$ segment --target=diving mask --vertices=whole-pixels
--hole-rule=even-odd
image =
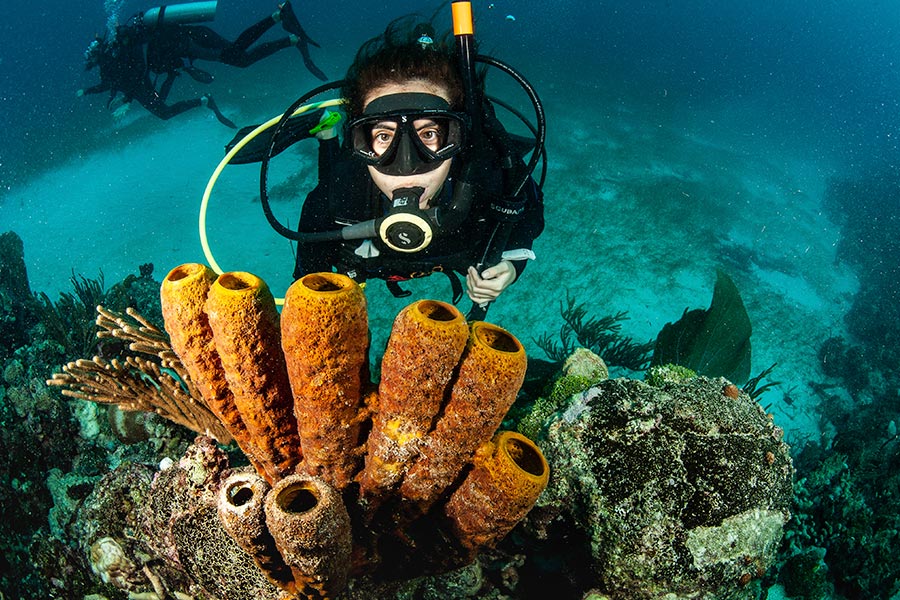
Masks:
[[[361,117],[350,121],[347,125],[354,155],[385,175],[406,176],[429,172],[439,167],[442,162],[456,155],[463,149],[468,120],[466,114],[451,111],[449,103],[439,96],[417,92],[384,95],[375,99],[367,105]]]

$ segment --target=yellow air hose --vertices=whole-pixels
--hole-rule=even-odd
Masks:
[[[207,233],[206,219],[211,193],[221,173],[238,152],[259,134],[277,124],[281,119],[283,115],[278,115],[255,128],[242,139],[227,153],[216,167],[207,184],[201,202],[199,216],[199,232],[201,245],[206,259],[209,265],[215,273],[220,275],[224,272],[215,259],[209,244]],[[292,117],[314,110],[341,105],[344,102],[340,99],[333,99],[320,102],[307,104],[300,107],[293,113]],[[283,298],[276,298],[276,304],[283,305]]]

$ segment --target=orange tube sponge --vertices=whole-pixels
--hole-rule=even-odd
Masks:
[[[345,587],[349,578],[352,539],[350,520],[339,492],[319,478],[306,475],[293,475],[282,480],[272,488],[265,500],[266,523],[284,560],[291,567],[298,591],[312,597],[333,597]]]
[[[365,387],[369,385],[368,364],[368,325],[365,298],[359,285],[347,276],[334,273],[308,274],[292,284],[286,293],[282,316],[282,344],[294,399],[294,408],[304,455],[303,468],[307,473],[321,477],[338,489],[346,488],[359,468],[361,457],[360,425],[365,416],[364,403]]]
[[[449,517],[458,540],[473,555],[482,548],[495,545],[529,512],[546,486],[549,478],[549,467],[539,448],[529,439],[516,432],[503,431],[496,434],[492,440],[482,445],[476,453],[472,470],[468,473],[459,488],[454,491],[444,508],[445,514]]]
[[[470,335],[449,400],[433,431],[422,446],[422,458],[410,468],[400,488],[403,497],[418,504],[421,511],[425,512],[451,484],[480,445],[491,438],[514,401],[523,382],[527,364],[526,354],[521,344],[513,335],[501,328],[484,322],[473,322]]]
[[[170,337],[172,348],[181,360],[207,406],[226,428],[252,462],[255,458],[253,445],[235,404],[233,396],[227,384],[205,310],[205,304],[208,292],[216,277],[215,273],[205,265],[190,263],[173,268],[165,278],[161,287],[161,302],[166,331]]]
[[[302,458],[296,420],[293,413],[289,382],[284,360],[280,350],[280,336],[279,319],[272,294],[262,280],[250,273],[233,272],[222,274],[210,288],[206,308],[215,343],[229,387],[234,395],[235,403],[257,450],[256,455],[264,470],[261,474],[271,483],[295,471]]]
[[[363,497],[376,497],[398,484],[412,460],[417,455],[419,444],[431,429],[444,401],[453,374],[467,343],[469,332],[464,316],[453,305],[431,300],[422,300],[408,306],[396,317],[382,362],[378,410],[373,419],[373,429],[368,438],[365,468],[359,479]]]
[[[270,487],[262,477],[254,473],[242,472],[234,472],[220,484],[217,502],[218,514],[225,530],[247,554],[252,557],[260,569],[272,583],[296,595],[297,591],[291,569],[287,566],[278,551],[274,540],[266,527],[264,502]]]

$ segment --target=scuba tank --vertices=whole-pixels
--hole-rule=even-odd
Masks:
[[[217,8],[217,0],[209,0],[182,4],[164,5],[148,9],[142,13],[142,21],[144,26],[151,28],[163,25],[200,23],[214,20]]]

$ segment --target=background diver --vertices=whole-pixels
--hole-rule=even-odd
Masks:
[[[154,23],[146,23],[144,12],[134,15],[125,25],[117,27],[112,39],[98,38],[92,42],[85,54],[86,71],[99,66],[101,82],[89,88],[78,90],[78,96],[109,91],[109,108],[121,93],[120,101],[125,104],[135,100],[157,117],[166,120],[193,108],[206,105],[213,111],[219,121],[230,127],[236,127],[219,110],[211,95],[205,94],[198,98],[167,104],[167,99],[176,78],[184,71],[200,83],[212,83],[212,75],[194,65],[195,60],[213,61],[244,68],[287,47],[295,46],[300,50],[305,65],[317,78],[326,79],[324,73],[313,63],[309,53],[309,45],[320,46],[305,33],[288,2],[284,2],[275,12],[248,28],[232,43],[208,27],[161,20]],[[290,36],[250,47],[267,31],[279,21]],[[156,88],[159,75],[166,75],[162,84]]]

